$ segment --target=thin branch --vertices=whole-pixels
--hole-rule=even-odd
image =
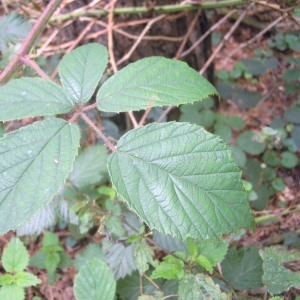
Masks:
[[[235,10],[232,10],[222,18],[216,23],[214,25],[210,27],[210,29],[205,32],[190,48],[185,51],[181,53],[180,57],[182,58],[182,57],[186,56],[192,52],[201,42],[222,24],[233,14],[238,10],[233,9]]]
[[[20,58],[26,56],[29,52],[37,38],[41,34],[48,22],[51,17],[61,2],[61,0],[51,0],[49,4],[44,11],[40,16],[37,21],[31,29],[28,35],[24,40],[20,50],[18,53],[10,62],[0,75],[0,82],[4,83],[8,81],[12,75],[16,72],[20,65]]]
[[[222,66],[223,67],[227,64],[228,60],[238,52],[244,48],[248,46],[252,43],[258,40],[267,32],[275,26],[285,18],[285,15],[283,15],[279,17],[271,23],[265,28],[252,38],[246,42],[241,44],[228,55],[224,60]]]
[[[94,130],[99,137],[103,140],[105,144],[111,152],[115,152],[116,150],[115,146],[111,143],[110,139],[103,134],[103,133],[92,121],[83,111],[79,112],[80,117]]]
[[[229,39],[232,35],[233,33],[242,21],[243,19],[246,15],[248,11],[253,5],[254,4],[250,4],[243,12],[233,25],[230,30],[224,37],[220,44],[218,46],[214,51],[210,57],[206,62],[202,68],[199,72],[201,74],[203,74],[212,62],[216,56],[220,51],[224,45]]]
[[[35,71],[41,78],[49,80],[50,79],[48,75],[44,72],[34,60],[29,59],[26,57],[20,57],[20,61],[25,65],[29,67]]]
[[[180,12],[184,10],[197,10],[201,9],[205,10],[210,9],[214,9],[231,6],[239,6],[247,3],[249,0],[224,0],[216,2],[216,1],[205,2],[197,4],[174,4],[169,5],[155,6],[149,10],[148,6],[132,7],[119,7],[114,9],[114,15],[139,14],[154,12],[160,14],[167,14],[171,13]],[[87,9],[89,10],[80,11],[76,13],[61,14],[57,16],[51,17],[50,23],[63,22],[70,19],[76,19],[83,16],[87,16],[96,17],[105,16],[109,14],[109,10],[105,9]]]
[[[149,108],[147,108],[142,117],[139,123],[138,122],[138,126],[142,126],[145,122],[152,109],[150,106]]]

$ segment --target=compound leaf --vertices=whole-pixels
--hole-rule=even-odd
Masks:
[[[201,127],[192,124],[171,122],[162,124],[152,124],[130,131],[119,140],[116,151],[108,158],[108,167],[112,182],[119,194],[129,206],[152,229],[184,239],[189,237],[196,238],[217,238],[226,233],[237,231],[241,227],[254,227],[254,222],[246,199],[246,195],[240,177],[240,172],[231,157],[229,147],[216,136],[207,132]]]
[[[51,115],[67,113],[73,108],[73,104],[69,98],[67,92],[60,86],[50,81],[37,78],[28,78],[24,77],[24,78],[13,80],[7,84],[0,88],[0,121],[6,121],[30,117]]]
[[[193,275],[188,273],[179,283],[179,300],[193,299],[206,300],[204,299],[220,300],[224,300],[229,299],[226,294],[221,292],[220,287],[213,282],[212,278],[206,276],[202,274]]]
[[[3,266],[7,272],[15,273],[16,272],[20,272],[24,270],[27,266],[29,262],[29,255],[25,247],[19,238],[15,238],[10,241],[8,245],[4,251],[2,258],[2,262]]]
[[[300,256],[299,252],[293,251],[289,251],[283,247],[270,247],[264,249],[261,253],[263,260],[263,282],[267,285],[268,291],[272,294],[279,294],[288,291],[292,286],[300,290],[300,272],[296,270],[289,268],[289,265],[293,262],[300,261]]]
[[[97,258],[93,258],[92,260],[88,261],[85,265],[80,268],[79,272],[75,278],[74,289],[75,296],[77,300],[83,300],[90,299],[99,300],[104,299],[109,300],[113,300],[115,295],[116,286],[116,282],[112,272],[109,268],[106,263]]]
[[[257,289],[263,286],[262,281],[263,270],[262,267],[262,260],[256,248],[251,247],[249,248],[242,248],[241,250],[231,249],[228,253],[225,259],[222,263],[222,270],[224,278],[236,289],[241,290],[246,290]]]
[[[23,224],[42,208],[49,204],[64,182],[71,170],[74,159],[77,154],[80,137],[79,127],[64,120],[54,118],[36,122],[6,135],[0,139],[0,158],[1,162],[0,169],[0,235]]]
[[[79,47],[64,56],[59,66],[59,73],[60,79],[63,85],[69,93],[76,103],[83,104],[90,100],[97,87],[108,62],[108,53],[105,47],[96,43],[89,43],[89,44]]]
[[[102,111],[116,112],[131,111],[145,109],[150,107],[176,105],[195,102],[207,98],[209,95],[218,94],[217,90],[205,79],[185,63],[161,57],[152,57],[142,59],[129,65],[117,73],[105,82],[98,92],[97,96],[98,104],[98,109]]]

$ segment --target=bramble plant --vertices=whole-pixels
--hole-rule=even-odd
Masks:
[[[236,232],[241,228],[255,228],[255,222],[251,213],[241,178],[241,173],[231,156],[230,148],[217,136],[208,132],[200,126],[183,122],[154,123],[136,128],[123,135],[115,145],[103,133],[88,116],[86,112],[95,108],[102,112],[123,112],[140,110],[152,107],[186,104],[202,100],[217,93],[216,89],[195,71],[182,62],[160,57],[150,57],[131,64],[111,77],[96,91],[107,64],[108,58],[106,47],[94,43],[80,47],[64,56],[59,66],[60,85],[51,81],[38,78],[23,78],[13,80],[0,88],[0,121],[7,121],[24,118],[45,116],[44,120],[37,121],[7,134],[0,141],[0,158],[2,162],[0,168],[0,234],[17,229],[25,223],[29,221],[51,202],[54,197],[61,193],[77,155],[81,137],[80,128],[76,123],[77,119],[81,118],[100,136],[111,153],[108,157],[107,164],[110,179],[118,195],[128,206],[151,229],[184,240],[189,239],[219,239],[225,234]],[[115,283],[111,270],[100,260],[94,260],[81,268],[75,282],[75,292],[77,299],[84,299],[89,291],[92,298],[94,291],[107,295],[107,300],[114,297]],[[210,272],[215,265],[222,260],[226,253],[222,250],[215,258],[203,253],[189,242],[187,261],[191,267],[195,264]],[[180,277],[179,294],[187,295],[184,282],[190,282],[208,284],[207,278],[187,274]],[[86,273],[99,275],[102,271],[103,292],[99,291],[98,280],[86,283],[83,279]],[[143,250],[146,241],[137,239],[134,243]],[[148,247],[145,253],[147,263],[151,261]],[[96,93],[96,104],[87,104]],[[146,269],[142,263],[138,269],[143,274]],[[51,255],[56,257],[60,256],[54,251]],[[157,270],[154,276],[160,276]],[[67,115],[65,120],[61,115]]]

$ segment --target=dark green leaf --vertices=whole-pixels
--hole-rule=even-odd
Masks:
[[[287,122],[300,124],[300,107],[290,107],[292,108],[288,108],[284,113],[284,120]],[[299,76],[298,77],[299,79]]]
[[[2,162],[0,166],[0,234],[5,234],[9,229],[14,229],[30,219],[36,213],[42,208],[48,205],[63,184],[71,169],[73,162],[78,150],[80,135],[77,125],[70,124],[63,120],[54,118],[38,122],[24,127],[4,136],[0,141],[0,159]]]
[[[288,151],[285,151],[281,153],[281,163],[283,167],[288,168],[290,169],[295,167],[298,163],[298,156],[293,153]]]
[[[252,131],[249,130],[244,132],[238,136],[237,141],[238,146],[246,152],[252,155],[257,155],[261,154],[264,150],[266,145],[262,142],[258,142],[255,138],[255,137]]]
[[[247,203],[246,196],[240,177],[240,172],[232,159],[228,146],[217,137],[207,132],[201,127],[185,123],[172,123],[152,124],[130,131],[119,140],[116,151],[109,157],[108,166],[112,181],[117,191],[132,209],[153,229],[184,239],[188,237],[197,238],[217,238],[228,232],[236,231],[241,227],[254,227],[254,222]]]
[[[247,248],[242,248],[241,250],[231,249],[226,256],[224,261],[222,263],[222,272],[224,277],[230,284],[234,288],[240,290],[246,290],[257,289],[263,286],[262,279],[263,272],[262,265],[262,260],[258,253],[258,249],[252,247]]]
[[[74,286],[74,293],[77,300],[85,300],[89,299],[98,300],[113,300],[115,296],[116,284],[113,274],[106,264],[106,263],[96,258],[94,258],[89,261],[85,265],[81,267],[75,279]]]
[[[104,260],[104,257],[102,249],[99,244],[90,243],[83,252],[80,253],[76,255],[74,262],[74,264],[77,270],[78,270],[88,261],[95,257],[96,258],[103,260]]]
[[[29,78],[23,77],[23,78],[10,81],[9,83],[0,88],[0,120],[6,121],[28,117],[43,116],[67,113],[73,108],[73,104],[65,90],[60,86],[50,81],[37,78]]]
[[[232,156],[237,165],[242,168],[245,166],[247,159],[245,152],[238,146],[234,145],[232,147],[231,145]]]
[[[102,45],[94,43],[89,43],[89,44],[79,47],[64,56],[59,65],[59,73],[60,79],[63,85],[69,93],[74,101],[74,102],[82,104],[90,100],[95,91],[105,69],[108,61],[108,56],[107,49]]]
[[[157,106],[178,105],[202,100],[213,94],[218,95],[217,91],[204,77],[200,76],[198,72],[189,67],[186,63],[161,57],[145,58],[129,65],[114,75],[102,85],[97,95],[98,105],[98,109],[102,111],[118,112],[139,110]]]

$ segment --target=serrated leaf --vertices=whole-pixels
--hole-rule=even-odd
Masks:
[[[242,248],[241,250],[231,249],[228,253],[225,259],[222,263],[222,272],[224,277],[230,284],[234,288],[240,290],[248,290],[257,289],[263,286],[262,281],[263,270],[262,267],[262,260],[258,253],[258,249],[252,247],[247,248]]]
[[[279,294],[288,291],[292,287],[300,289],[300,272],[298,271],[295,272],[285,267],[284,264],[291,261],[300,260],[300,256],[299,252],[295,251],[289,251],[284,247],[280,247],[273,247],[265,248],[261,253],[263,261],[263,282],[267,285],[268,291],[272,294]]]
[[[134,253],[137,268],[141,274],[144,274],[149,268],[149,264],[154,264],[153,258],[154,256],[154,252],[152,248],[147,244],[145,240],[142,240],[141,242],[137,244]]]
[[[63,184],[70,171],[79,146],[80,134],[78,126],[74,124],[69,124],[65,120],[52,118],[42,121],[36,122],[6,135],[0,139],[0,158],[1,162],[0,169],[0,235],[21,225],[32,217],[42,208],[49,204],[60,188]]]
[[[103,260],[104,260],[104,257],[102,249],[98,244],[90,243],[83,252],[78,254],[75,256],[74,265],[78,271],[85,263],[93,258],[97,258]]]
[[[29,117],[44,116],[67,113],[72,109],[74,105],[69,98],[67,92],[60,86],[50,81],[37,78],[29,78],[23,77],[23,78],[10,81],[10,82],[0,88],[0,121],[7,121]]]
[[[34,286],[41,283],[42,281],[36,276],[30,273],[26,272],[19,272],[15,275],[16,283],[17,285],[21,287],[27,287]]]
[[[0,51],[4,51],[8,48],[10,43],[14,44],[21,41],[21,39],[25,38],[27,35],[31,27],[30,23],[21,15],[17,13],[13,12],[13,13],[8,14],[0,18]]]
[[[20,272],[24,270],[27,266],[29,262],[29,255],[24,245],[19,238],[13,238],[9,243],[5,249],[2,258],[2,264],[4,268],[7,272]]]
[[[202,262],[205,262],[205,265],[200,263],[205,269],[211,273],[213,271],[212,268],[217,265],[217,263],[221,262],[224,258],[227,252],[228,246],[228,240],[203,240],[199,242],[198,251],[198,252],[202,257],[198,259]],[[209,264],[206,261],[203,257],[204,257],[208,260]]]
[[[8,273],[6,274],[5,274],[1,276],[0,277],[0,286],[10,285],[14,283],[15,277],[14,275]]]
[[[119,140],[116,151],[108,158],[108,167],[112,182],[120,196],[124,199],[131,209],[137,213],[152,229],[184,239],[189,237],[196,238],[217,238],[226,233],[236,231],[242,227],[254,227],[254,222],[246,199],[246,195],[240,177],[240,172],[231,157],[229,147],[217,137],[196,125],[170,122],[161,124],[152,124],[130,131]]]
[[[89,186],[102,183],[108,180],[108,174],[106,164],[108,155],[106,147],[103,145],[98,145],[96,146],[88,147],[81,152],[74,162],[74,166],[69,178],[73,185],[80,189],[83,189]]]
[[[174,105],[178,105],[202,100],[213,94],[218,95],[217,90],[205,79],[196,71],[189,67],[186,63],[161,57],[152,57],[142,59],[129,65],[114,75],[104,83],[97,93],[98,109],[102,111],[117,112],[131,111],[145,109],[150,107]]]
[[[59,65],[59,74],[61,82],[76,103],[83,104],[90,100],[97,87],[108,62],[108,53],[105,47],[96,43],[89,43],[89,44],[79,47],[64,56]]]
[[[122,244],[119,243],[114,245],[106,255],[106,260],[112,270],[114,274],[116,279],[124,278],[126,275],[130,275],[133,271],[137,269],[135,261],[134,256],[135,245],[130,245],[126,247]]]
[[[116,282],[114,278],[113,274],[106,264],[106,263],[98,259],[94,258],[85,265],[80,268],[79,272],[75,278],[74,286],[74,290],[75,296],[77,300],[85,300],[87,299],[100,300],[104,299],[109,300],[113,300],[115,295],[116,286]]]
[[[171,255],[168,255],[164,257],[162,262],[158,265],[152,273],[151,278],[153,279],[160,278],[169,279],[167,280],[176,279],[181,279],[184,275],[184,263],[182,260],[175,257]]]
[[[50,274],[54,274],[57,268],[60,261],[60,255],[58,253],[54,252],[50,252],[49,254],[48,252],[45,258],[45,267],[49,275]]]
[[[213,282],[212,278],[204,276],[203,274],[191,275],[193,274],[188,274],[179,282],[179,300],[195,299],[200,300],[204,300],[208,299],[215,300],[224,300],[229,299],[226,294],[221,292],[220,287]]]
[[[24,288],[20,287],[16,285],[10,285],[8,286],[4,286],[0,288],[0,299],[3,300],[24,300],[25,298],[25,293]]]

